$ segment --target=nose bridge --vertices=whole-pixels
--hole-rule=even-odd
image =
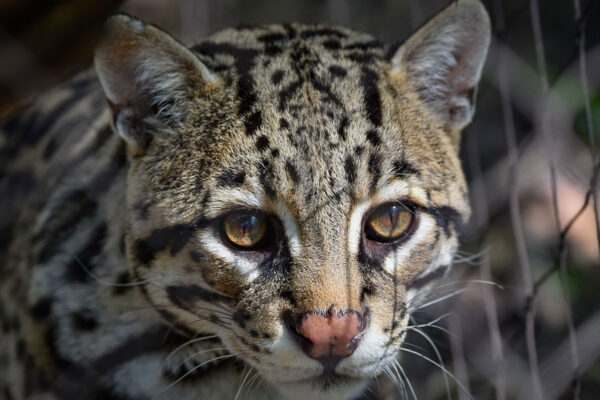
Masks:
[[[358,261],[348,253],[346,218],[342,213],[324,209],[320,213],[316,213],[310,222],[304,236],[306,242],[304,248],[306,250],[298,262],[293,281],[300,300],[298,304],[301,312],[344,312],[348,310],[360,310],[360,289],[362,285],[362,279],[358,266]]]

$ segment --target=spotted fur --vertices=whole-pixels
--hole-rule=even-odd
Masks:
[[[0,395],[5,399],[53,398],[58,399],[230,399],[259,374],[262,382],[243,394],[255,398],[349,399],[358,397],[371,379],[383,373],[398,356],[411,311],[451,265],[460,227],[469,214],[465,183],[456,151],[461,130],[472,119],[474,94],[489,40],[489,24],[483,7],[475,0],[459,0],[433,19],[400,47],[384,45],[369,35],[333,26],[292,24],[226,29],[187,49],[165,33],[128,16],[113,17],[96,55],[95,68],[39,99],[32,108],[3,127],[1,178],[0,322]],[[334,376],[321,377],[321,364],[306,356],[290,336],[285,315],[341,313],[348,310],[369,315],[369,323],[355,352],[337,365]],[[282,237],[268,252],[245,252],[230,248],[219,234],[219,219],[229,210],[242,207],[271,214],[281,226]],[[371,246],[364,237],[364,220],[370,209],[389,201],[408,205],[415,216],[411,235],[392,246]]]

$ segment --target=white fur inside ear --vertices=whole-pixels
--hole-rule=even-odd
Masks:
[[[476,87],[480,77],[490,40],[490,22],[484,7],[476,0],[459,0],[449,6],[426,24],[407,40],[391,59],[391,74],[402,74],[424,102],[437,114],[450,131],[460,130],[471,120],[474,110],[474,96]]]
[[[219,82],[218,76],[212,72],[190,51],[160,29],[124,15],[119,15],[108,20],[106,35],[98,47],[95,56],[96,71],[115,115],[116,128],[125,139],[140,146],[144,139],[140,132],[157,125],[151,122],[153,117],[168,125],[181,120],[186,113],[193,98],[204,85],[213,85]]]

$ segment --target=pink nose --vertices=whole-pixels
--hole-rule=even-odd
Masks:
[[[325,314],[312,312],[306,313],[299,318],[299,323],[296,327],[295,332],[299,337],[296,338],[305,353],[310,357],[319,360],[325,365],[335,366],[341,359],[349,356],[354,352],[358,345],[368,318],[364,318],[354,311],[346,311],[346,312],[335,314]]]

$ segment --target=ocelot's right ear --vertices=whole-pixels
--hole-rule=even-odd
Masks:
[[[130,152],[135,155],[142,154],[152,139],[152,135],[166,128],[175,126],[184,119],[195,97],[209,86],[220,83],[219,77],[208,69],[193,53],[170,36],[158,28],[126,15],[118,15],[108,20],[105,37],[96,50],[95,65],[97,72],[112,110],[115,128],[126,141]]]

